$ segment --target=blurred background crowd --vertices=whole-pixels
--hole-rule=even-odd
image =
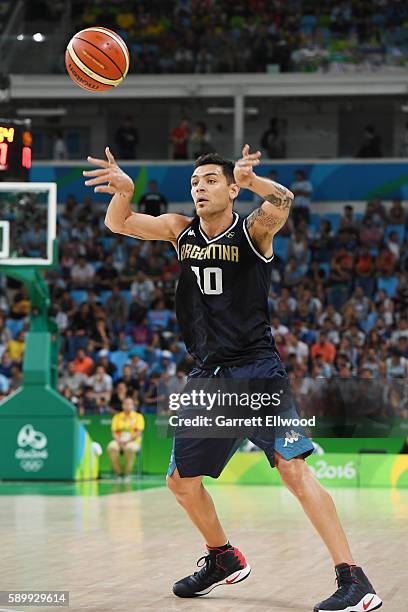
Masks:
[[[89,0],[85,2],[77,2],[72,15],[76,30],[102,22],[115,30],[126,40],[134,59],[134,71],[142,73],[171,73],[270,72],[351,70],[367,67],[374,69],[406,66],[408,47],[408,5],[401,0],[345,0],[341,2],[337,0],[220,0],[177,0],[169,10],[169,3],[162,0],[146,2],[105,2],[98,0]]]
[[[408,375],[408,269],[407,214],[400,200],[382,202],[378,199],[367,202],[364,213],[357,214],[350,205],[344,206],[343,213],[314,214],[308,207],[312,186],[300,170],[291,186],[296,195],[294,211],[287,224],[274,241],[274,261],[269,302],[272,331],[300,402],[306,409],[321,380],[372,380],[380,389],[385,405],[408,417],[408,396],[404,380]],[[142,413],[155,413],[158,405],[166,405],[166,396],[182,390],[193,361],[186,351],[175,316],[174,302],[179,266],[177,254],[169,243],[142,241],[108,233],[103,223],[104,213],[88,198],[82,203],[70,195],[58,218],[60,269],[48,272],[47,279],[52,296],[53,313],[62,335],[59,390],[75,403],[80,414],[111,413],[120,410],[123,398],[132,397]],[[29,324],[30,302],[26,290],[10,279],[0,276],[0,399],[21,385],[25,335]],[[37,255],[44,238],[31,232],[26,246],[28,254]],[[149,203],[149,194],[143,194],[138,209],[156,214],[163,212],[157,202]]]

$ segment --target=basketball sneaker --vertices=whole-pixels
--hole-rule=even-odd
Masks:
[[[223,585],[231,585],[242,581],[249,576],[251,570],[250,566],[246,561],[243,555],[237,548],[230,546],[226,549],[215,548],[211,548],[207,546],[208,554],[200,558],[197,562],[197,566],[202,568],[201,570],[176,582],[173,587],[173,593],[179,597],[186,598],[196,597],[206,595],[212,591],[215,587]],[[200,564],[204,559],[204,564]]]
[[[321,602],[314,607],[314,612],[370,612],[379,608],[382,606],[382,601],[378,596],[368,579],[361,568],[356,566],[343,563],[336,566],[335,570],[338,587],[337,591],[329,598]]]

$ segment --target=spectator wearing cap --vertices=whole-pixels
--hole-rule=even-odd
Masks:
[[[165,373],[170,376],[174,376],[176,372],[176,365],[173,359],[173,356],[171,352],[167,350],[163,350],[161,354],[161,359],[157,362],[153,363],[152,370],[161,373],[159,374]]]

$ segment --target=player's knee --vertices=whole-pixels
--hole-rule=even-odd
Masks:
[[[193,497],[196,493],[198,488],[201,484],[200,478],[181,478],[176,469],[171,476],[167,476],[167,485],[170,490],[176,497],[180,503],[184,500],[188,500],[188,498]]]
[[[288,488],[295,493],[301,493],[304,486],[307,473],[307,466],[303,459],[294,459],[287,461],[281,458],[277,464],[277,468],[283,481]]]

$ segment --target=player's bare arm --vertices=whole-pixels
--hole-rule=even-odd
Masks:
[[[259,165],[261,154],[258,150],[254,155],[249,152],[249,145],[245,144],[242,151],[242,158],[237,161],[234,170],[235,179],[238,186],[251,190],[265,200],[262,205],[249,215],[247,221],[247,226],[251,237],[265,256],[270,256],[272,252],[272,238],[283,226],[287,220],[294,196],[291,191],[278,183],[266,178],[257,176],[252,168]]]
[[[108,207],[105,219],[105,224],[112,232],[135,237],[146,240],[161,240],[170,241],[175,245],[178,236],[192,220],[183,215],[173,214],[164,214],[157,217],[132,211],[131,204],[134,191],[134,184],[132,180],[118,165],[108,147],[106,147],[105,152],[107,160],[90,157],[86,158],[90,164],[97,167],[96,169],[82,172],[87,179],[85,185],[94,187],[95,193],[107,193],[113,196]]]

